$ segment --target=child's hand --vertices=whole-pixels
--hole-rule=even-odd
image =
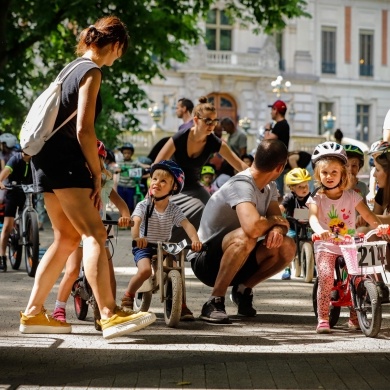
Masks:
[[[144,238],[136,238],[135,240],[137,244],[137,246],[139,249],[143,249],[147,247],[147,238],[143,237]]]
[[[378,225],[377,229],[378,233],[378,236],[386,235],[389,234],[389,225],[387,224],[380,224],[382,225]]]
[[[319,232],[320,239],[324,241],[329,240],[332,238],[332,233],[329,231],[324,231],[320,233]]]
[[[202,242],[197,241],[193,241],[191,245],[191,247],[192,251],[199,252],[202,250]]]
[[[118,226],[124,228],[135,225],[134,224],[130,217],[124,216],[125,217],[120,217],[118,220]]]

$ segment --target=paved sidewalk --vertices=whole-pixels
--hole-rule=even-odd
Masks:
[[[350,332],[347,327],[347,310],[342,309],[342,317],[331,335],[316,335],[315,330],[316,323],[311,304],[312,285],[295,278],[290,281],[282,281],[278,275],[257,287],[255,291],[255,305],[258,310],[257,318],[236,317],[236,309],[227,296],[226,306],[233,323],[229,325],[212,325],[199,321],[182,323],[175,329],[166,327],[163,316],[163,307],[157,296],[153,296],[151,311],[156,313],[158,320],[148,328],[131,335],[107,341],[94,328],[90,312],[85,322],[75,318],[72,299],[68,301],[67,311],[69,320],[74,327],[71,335],[21,335],[18,330],[19,322],[18,311],[24,309],[34,280],[26,275],[22,264],[20,271],[9,270],[6,274],[0,273],[0,388],[61,388],[84,389],[111,388],[144,389],[154,388],[167,389],[389,389],[390,382],[390,306],[384,306],[382,329],[377,339],[366,338],[361,332]],[[115,248],[114,262],[116,267],[118,298],[122,294],[134,269],[130,249],[131,240],[130,232],[121,230]],[[193,276],[191,269],[187,269],[187,302],[195,316],[199,316],[201,308],[211,291]],[[41,246],[47,246],[52,238],[47,226],[41,237]],[[58,286],[58,282],[46,304],[47,310],[52,311]]]

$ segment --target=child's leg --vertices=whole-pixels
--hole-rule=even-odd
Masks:
[[[127,295],[131,296],[135,296],[135,294],[140,287],[142,286],[143,282],[149,278],[152,274],[151,261],[149,258],[141,258],[137,263],[137,267],[138,269],[136,275],[133,276],[130,281],[128,287],[126,291]]]
[[[318,278],[319,280],[317,294],[317,301],[318,321],[329,321],[329,305],[331,293],[334,283],[334,270],[335,260],[337,257],[337,255],[330,253],[324,252],[320,252],[316,254],[316,259]]]

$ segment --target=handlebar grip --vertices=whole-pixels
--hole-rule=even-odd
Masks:
[[[118,225],[118,221],[114,220],[102,220],[103,224],[106,225],[114,225],[112,226]]]

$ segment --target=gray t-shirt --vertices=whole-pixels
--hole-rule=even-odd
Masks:
[[[270,182],[262,191],[256,186],[249,169],[239,173],[230,179],[215,193],[211,197],[207,203],[203,212],[198,233],[199,238],[202,243],[206,243],[219,236],[223,236],[232,231],[240,227],[240,223],[235,208],[239,204],[245,202],[250,202],[255,205],[260,215],[265,216],[268,208],[271,201],[277,201],[278,197],[277,188],[275,182]]]
[[[238,129],[234,132],[234,133],[229,136],[227,142],[230,148],[241,158],[240,149],[245,148],[247,148],[247,137],[245,133]]]

